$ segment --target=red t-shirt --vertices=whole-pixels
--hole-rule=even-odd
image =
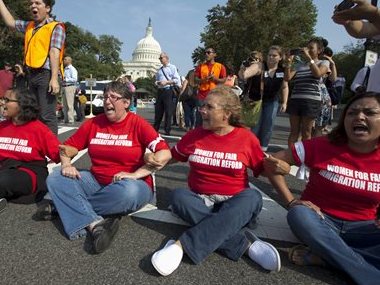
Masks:
[[[305,160],[305,165],[310,168],[310,174],[309,181],[301,198],[303,200],[309,200],[319,207],[324,212],[332,216],[340,219],[352,221],[371,220],[375,219],[377,208],[380,203],[380,147],[376,150],[368,154],[358,153],[352,150],[346,145],[335,145],[329,142],[326,137],[322,137],[301,142],[292,148],[293,156],[297,164],[300,164],[299,154],[304,150]]]
[[[190,170],[188,180],[188,185],[193,192],[201,194],[206,194],[233,195],[237,194],[249,186],[247,168],[251,168],[256,176],[262,172],[264,155],[262,151],[258,140],[252,132],[247,129],[236,127],[233,131],[226,135],[220,136],[211,131],[199,127],[194,130],[187,133],[171,150],[173,156],[176,160],[184,162],[189,160]]]
[[[202,90],[198,88],[198,93],[197,98],[201,100],[204,100],[207,96],[211,89],[207,90]],[[220,73],[218,78],[225,78],[227,75],[226,69],[224,65],[221,65],[221,68]],[[201,66],[203,65],[200,65],[196,67],[195,72],[195,76],[199,78],[202,78],[201,71]],[[208,67],[209,73],[210,75],[214,64],[210,63],[206,63]]]
[[[153,128],[149,123],[139,116],[129,112],[127,116],[123,121],[116,123],[110,122],[104,114],[98,116],[85,122],[65,143],[80,150],[88,148],[88,152],[92,162],[91,171],[99,183],[105,185],[111,183],[113,176],[117,173],[122,171],[132,173],[145,164],[144,161],[144,154],[147,148],[153,152],[169,148],[167,144]],[[153,185],[152,177],[149,176],[142,178],[152,189]]]
[[[31,121],[21,125],[14,125],[9,119],[0,123],[0,161],[9,158],[25,162],[38,161],[44,161],[46,155],[56,163],[60,162],[59,151],[59,145],[60,143],[58,139],[50,130],[47,126],[38,120]]]
[[[13,85],[13,80],[14,76],[12,72],[10,71],[4,70],[0,70],[0,98],[2,98],[7,90],[11,89]]]

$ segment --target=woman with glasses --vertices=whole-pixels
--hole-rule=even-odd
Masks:
[[[171,206],[174,212],[191,225],[177,240],[169,240],[163,249],[156,252],[152,257],[151,261],[154,267],[160,274],[165,276],[171,274],[180,264],[184,251],[195,264],[202,262],[208,255],[217,250],[232,260],[236,261],[246,253],[252,260],[267,270],[279,271],[281,266],[280,256],[276,249],[268,243],[258,239],[247,226],[254,223],[262,207],[262,197],[258,190],[249,187],[249,183],[247,170],[252,169],[255,175],[259,175],[263,169],[264,154],[256,137],[241,124],[240,117],[241,106],[238,98],[230,87],[220,86],[210,91],[199,110],[203,120],[202,126],[188,132],[172,149],[173,161],[189,162],[190,170],[188,177],[188,183],[189,189],[177,189],[172,192]],[[146,161],[153,166],[162,167],[151,155],[147,155]]]
[[[171,157],[167,143],[162,139],[149,123],[139,116],[129,111],[132,96],[131,92],[123,82],[111,82],[104,90],[104,113],[83,123],[76,133],[66,140],[61,149],[61,170],[52,173],[47,180],[48,189],[56,209],[64,226],[64,230],[71,241],[87,234],[87,232],[91,233],[94,253],[101,253],[107,249],[118,229],[119,223],[119,218],[106,218],[105,216],[117,214],[126,214],[136,211],[152,200],[153,196],[153,190],[152,169],[144,164],[144,154],[147,148],[152,152],[154,157],[165,164]],[[84,170],[80,171],[72,164],[71,160],[77,152],[88,148],[88,152],[92,165],[90,171]],[[39,213],[51,214],[51,205],[46,205],[45,209],[41,209]]]
[[[5,93],[4,97],[0,100],[0,104],[3,108],[3,116],[7,119],[0,124],[0,208],[4,208],[6,199],[12,199],[27,196],[30,198],[40,199],[46,191],[46,186],[45,181],[48,174],[46,156],[55,162],[59,162],[59,142],[57,138],[50,130],[47,126],[38,120],[39,108],[35,97],[25,89],[11,89]]]

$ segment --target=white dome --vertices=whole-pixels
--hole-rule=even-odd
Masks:
[[[155,63],[160,64],[159,57],[161,50],[160,44],[154,39],[153,35],[153,31],[151,23],[151,19],[149,17],[149,22],[147,27],[146,30],[146,34],[144,38],[143,38],[138,42],[136,47],[132,55],[132,62],[144,62]]]

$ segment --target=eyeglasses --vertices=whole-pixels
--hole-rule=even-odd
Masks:
[[[114,95],[110,94],[112,95],[105,95],[103,96],[103,100],[106,101],[108,99],[110,99],[110,101],[115,102],[119,100],[125,98],[123,97],[122,97]]]
[[[19,102],[19,100],[14,99],[10,99],[6,97],[4,97],[0,99],[5,103],[14,102]]]
[[[213,51],[209,50],[204,52],[207,54],[216,53]]]
[[[160,60],[166,57],[161,57],[160,55],[159,60]]]

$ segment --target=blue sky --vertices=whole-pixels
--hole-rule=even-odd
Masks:
[[[130,60],[137,41],[144,37],[149,17],[152,19],[153,35],[160,44],[162,49],[170,55],[171,62],[177,66],[184,75],[192,66],[191,56],[193,49],[199,45],[200,35],[207,23],[206,19],[207,11],[218,4],[224,5],[227,1],[223,0],[163,0],[159,1],[149,0],[140,0],[136,1],[130,0],[57,0],[53,12],[59,20],[68,21],[85,29],[96,35],[105,34],[112,34],[123,42],[122,52],[121,56],[123,60]],[[316,28],[316,35],[323,36],[329,40],[331,48],[336,52],[342,50],[345,45],[356,42],[356,40],[347,35],[344,28],[332,22],[331,17],[333,8],[340,0],[313,0],[318,10],[318,20]]]

